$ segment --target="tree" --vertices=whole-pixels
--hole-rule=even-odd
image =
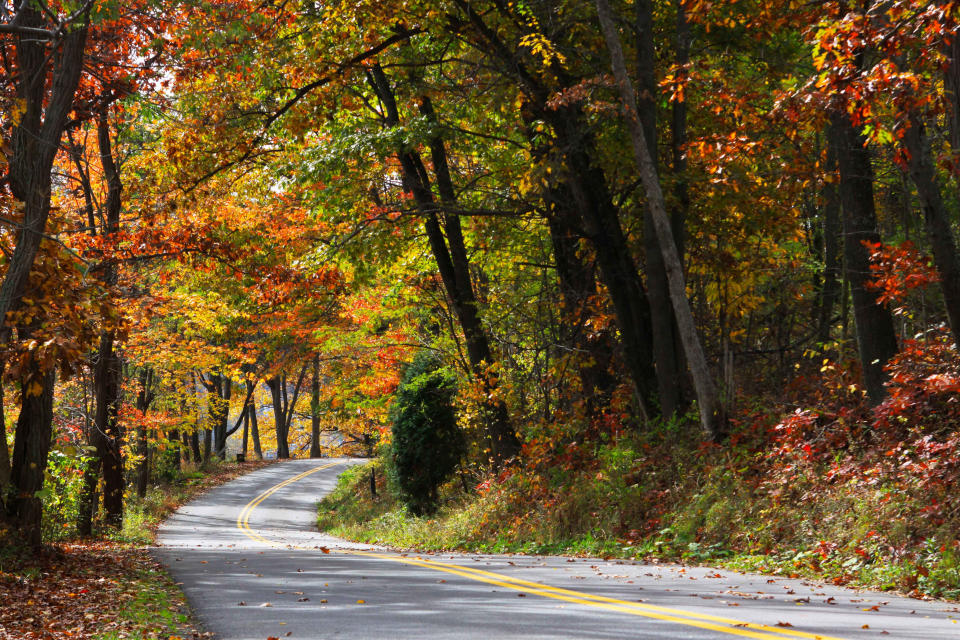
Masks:
[[[17,108],[10,111],[12,129],[6,161],[6,186],[21,212],[17,239],[0,285],[0,317],[4,322],[0,335],[4,344],[10,340],[11,328],[6,322],[8,314],[20,307],[42,240],[46,235],[50,210],[52,168],[82,74],[92,2],[85,2],[74,11],[59,13],[44,11],[33,3],[16,3],[9,8],[4,4],[3,22],[6,28],[0,34],[7,81],[2,88],[5,101]],[[40,545],[40,504],[35,495],[41,488],[48,449],[52,416],[54,372],[34,370],[26,379],[11,464],[11,483],[5,507],[27,544],[34,546]],[[31,334],[25,326],[19,332],[24,339]]]
[[[657,174],[656,165],[645,140],[643,128],[637,108],[635,94],[627,73],[618,32],[607,0],[596,0],[601,26],[610,51],[613,70],[624,105],[635,157],[648,198],[648,206],[662,254],[672,305],[697,395],[701,427],[708,439],[717,440],[724,436],[726,418],[710,373],[690,308],[683,275],[683,269],[675,243],[669,217]]]
[[[456,412],[452,403],[456,389],[454,380],[431,351],[420,351],[409,366],[398,389],[394,406],[391,410],[392,436],[391,470],[400,489],[402,498],[411,512],[418,516],[433,512],[437,505],[439,487],[455,470],[463,454],[463,437],[457,424]]]

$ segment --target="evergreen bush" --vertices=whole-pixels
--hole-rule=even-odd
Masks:
[[[391,473],[401,499],[411,513],[418,516],[431,513],[436,509],[439,487],[455,470],[464,450],[464,437],[457,424],[457,417],[453,402],[456,386],[454,377],[433,352],[420,351],[408,367],[398,388],[395,402],[391,410],[392,432]]]

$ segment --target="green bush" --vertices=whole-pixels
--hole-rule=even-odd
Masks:
[[[432,352],[419,352],[407,369],[397,391],[396,399],[391,412],[392,432],[393,436],[390,471],[401,498],[411,513],[418,516],[431,513],[436,509],[438,488],[455,470],[464,450],[464,438],[458,426],[453,400],[456,390],[455,379]]]
[[[56,541],[70,538],[76,535],[76,525],[79,509],[79,500],[83,479],[82,471],[84,464],[83,458],[55,449],[49,452],[48,461],[43,489],[37,494],[41,499],[43,511],[42,528],[44,541]]]

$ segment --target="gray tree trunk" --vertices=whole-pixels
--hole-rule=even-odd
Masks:
[[[649,153],[637,109],[634,91],[628,76],[618,32],[607,0],[595,0],[602,30],[611,56],[612,67],[624,105],[627,123],[636,160],[647,196],[648,205],[660,244],[668,280],[670,297],[698,401],[702,431],[710,440],[719,440],[724,434],[726,421],[721,403],[706,360],[686,293],[683,271],[654,162]]]

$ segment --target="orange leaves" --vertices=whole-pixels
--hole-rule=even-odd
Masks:
[[[877,301],[884,304],[895,304],[903,302],[912,290],[925,288],[931,284],[939,281],[939,276],[930,259],[919,252],[909,240],[897,245],[883,245],[879,243],[864,243],[870,253],[873,282],[869,285],[880,293]],[[905,312],[904,307],[896,307],[893,312],[900,314]]]

